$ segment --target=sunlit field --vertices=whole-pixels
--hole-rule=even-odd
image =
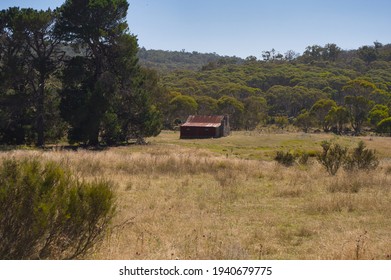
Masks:
[[[253,132],[237,132],[226,138],[199,140],[179,140],[179,132],[163,132],[158,137],[149,139],[150,145],[120,147],[99,151],[65,151],[55,148],[51,151],[37,151],[15,150],[0,153],[1,160],[11,157],[18,158],[37,156],[44,161],[53,160],[71,169],[81,178],[89,181],[101,176],[114,182],[117,196],[117,214],[110,230],[104,240],[88,258],[93,259],[347,259],[391,259],[391,163],[390,138],[374,137],[338,137],[331,134],[308,134],[296,133],[272,134]],[[297,151],[314,153],[321,150],[320,143],[324,140],[333,140],[350,147],[363,140],[368,148],[376,149],[381,165],[374,171],[347,172],[342,169],[333,177],[312,156],[306,164],[296,164],[291,167],[285,167],[272,160],[277,151]]]

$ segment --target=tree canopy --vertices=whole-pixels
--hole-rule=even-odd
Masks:
[[[89,145],[105,144],[110,145],[134,139],[141,142],[144,137],[157,135],[161,130],[162,117],[156,106],[152,102],[152,93],[158,87],[157,83],[146,86],[148,77],[139,66],[137,57],[138,45],[136,36],[130,34],[126,19],[128,4],[126,0],[97,1],[93,0],[67,0],[63,5],[54,11],[39,11],[32,9],[11,8],[1,11],[1,42],[0,57],[1,75],[0,102],[4,105],[0,111],[1,120],[0,127],[0,142],[11,144],[20,144],[34,142],[40,147],[47,141],[58,141],[65,133],[70,143],[81,143]],[[61,133],[54,134],[50,139],[48,130],[53,128],[61,129]]]
[[[292,124],[305,123],[304,127],[307,132],[309,125],[314,128],[341,133],[350,130],[355,134],[359,134],[368,129],[375,131],[378,123],[382,118],[388,116],[391,94],[391,45],[375,42],[375,46],[368,46],[353,50],[346,51],[332,43],[323,46],[315,45],[307,47],[301,56],[290,52],[284,56],[274,50],[262,52],[262,60],[258,60],[255,56],[250,57],[245,60],[225,59],[224,63],[220,60],[209,62],[203,67],[194,70],[183,63],[178,66],[181,70],[171,71],[158,65],[154,66],[161,76],[161,85],[166,87],[170,91],[193,97],[197,102],[204,103],[207,98],[209,104],[220,104],[216,109],[206,111],[211,114],[226,113],[231,115],[231,124],[234,129],[252,129],[258,125],[265,125],[277,123],[280,119],[285,119]],[[221,111],[222,100],[227,100],[228,96],[231,104],[245,104],[242,109]],[[250,105],[249,101],[253,98],[261,98],[267,102],[258,108]],[[368,49],[373,50],[376,54],[376,58],[369,61],[363,57],[363,52]],[[383,107],[382,112],[376,111],[370,111],[377,105],[387,106],[387,111]],[[178,53],[177,61],[181,62],[183,57],[189,53]],[[160,64],[164,63],[165,52],[160,51]],[[143,56],[147,58],[149,51],[143,49]],[[258,114],[262,114],[266,109],[266,114],[253,118]],[[295,121],[300,115],[300,122]]]

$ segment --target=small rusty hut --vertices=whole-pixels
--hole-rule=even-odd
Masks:
[[[211,138],[217,138],[226,136],[230,134],[229,120],[227,115],[214,115],[210,116],[198,115],[190,115],[187,120],[180,128],[180,138],[183,139]]]

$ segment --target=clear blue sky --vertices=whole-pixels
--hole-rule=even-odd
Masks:
[[[225,0],[128,0],[130,7],[128,13],[128,22],[131,32],[138,37],[140,47],[149,49],[180,50],[204,52],[215,52],[222,55],[234,55],[245,58],[251,54],[260,58],[262,51],[273,48],[283,53],[290,49],[302,53],[306,46],[317,44],[322,46],[328,43],[335,43],[343,49],[354,49],[364,45],[371,45],[375,40],[384,44],[391,43],[391,0],[385,0]],[[53,8],[62,4],[62,0],[25,1],[19,0],[0,0],[0,6],[1,10],[10,6],[30,7],[41,9],[49,7]]]

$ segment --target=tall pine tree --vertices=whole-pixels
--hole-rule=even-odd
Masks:
[[[11,8],[1,11],[0,20],[1,45],[0,43],[1,91],[0,101],[2,104],[0,130],[0,141],[4,143],[21,144],[32,141],[38,146],[43,146],[47,137],[45,134],[52,129],[45,125],[47,118],[51,121],[56,119],[56,110],[51,108],[55,99],[55,92],[47,82],[52,79],[58,69],[62,52],[59,45],[59,40],[54,37],[53,31],[56,18],[56,13],[50,10],[40,11],[29,9]]]
[[[143,88],[143,76],[138,65],[137,53],[138,49],[136,36],[129,34],[126,19],[128,4],[126,0],[67,0],[60,9],[60,15],[56,29],[63,42],[71,45],[79,50],[79,55],[68,60],[63,76],[62,107],[63,116],[70,124],[69,138],[70,142],[82,142],[89,145],[96,145],[101,143],[112,144],[127,140],[131,138],[142,139],[143,137],[155,135],[160,132],[160,115],[150,103],[149,95]]]

